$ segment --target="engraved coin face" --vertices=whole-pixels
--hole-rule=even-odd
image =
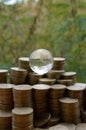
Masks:
[[[42,75],[48,72],[52,69],[53,65],[53,56],[52,55],[48,50],[44,49],[39,49],[34,51],[33,51],[30,56],[29,59],[30,59],[29,63],[32,70],[33,71],[36,73],[40,74],[41,75]]]

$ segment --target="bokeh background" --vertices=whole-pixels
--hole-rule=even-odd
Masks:
[[[17,66],[17,62],[19,57],[26,57],[30,55],[32,51],[41,48],[48,49],[52,53],[54,57],[65,57],[66,59],[66,63],[65,70],[68,71],[73,71],[77,72],[77,77],[79,82],[83,82],[86,83],[86,0],[32,0],[18,1],[14,4],[8,4],[6,3],[10,0],[0,0],[0,68],[5,68],[9,70],[11,66]]]

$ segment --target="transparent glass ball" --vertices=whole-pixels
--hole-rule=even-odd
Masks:
[[[30,56],[29,59],[30,68],[33,69],[31,70],[40,75],[42,75],[48,72],[52,69],[53,65],[53,56],[52,55],[48,50],[44,49],[40,49],[33,51]]]

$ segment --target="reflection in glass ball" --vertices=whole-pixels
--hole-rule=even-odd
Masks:
[[[52,55],[48,50],[44,49],[40,49],[33,51],[30,56],[29,59],[30,66],[31,68],[34,72],[39,74],[42,75],[48,72],[52,69],[53,65],[53,56]]]

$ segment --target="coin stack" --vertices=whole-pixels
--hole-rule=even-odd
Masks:
[[[8,75],[8,70],[0,69],[0,83],[7,83]]]
[[[39,79],[42,78],[42,75],[40,75],[36,73],[32,72],[31,71],[28,75],[28,79],[27,80],[30,85],[38,84]]]
[[[11,130],[12,128],[12,113],[10,112],[0,111],[0,130]]]
[[[73,84],[76,83],[77,78],[76,77],[76,72],[66,72],[62,74],[61,79],[71,79],[73,82]]]
[[[63,70],[51,70],[45,75],[47,75],[47,79],[48,78],[54,79],[53,78],[58,80],[59,78],[60,80],[61,75],[66,71]]]
[[[15,85],[11,84],[0,84],[0,110],[6,110],[4,111],[11,110],[12,109],[14,104],[13,103],[13,86]]]
[[[32,87],[29,85],[24,85],[26,84],[22,85],[17,85],[13,88],[14,102],[14,106],[17,107],[32,107]]]
[[[58,85],[59,84],[62,84],[68,86],[74,85],[74,83],[72,79],[61,79],[57,80]]]
[[[28,70],[28,72],[31,72],[31,69],[29,63],[29,57],[20,57],[18,58],[18,62],[19,68],[20,68]]]
[[[53,79],[49,78],[40,78],[38,83],[40,84],[44,84],[51,85],[55,84],[56,80],[57,79],[51,78]]]
[[[11,67],[11,83],[16,85],[23,84],[25,83],[27,75],[27,70],[26,69],[22,69],[17,67]]]
[[[35,84],[37,85],[33,85],[33,101],[34,107],[33,105],[34,109],[34,111],[35,117],[34,115],[35,119],[34,117],[34,123],[35,127],[39,127],[40,125],[40,127],[45,124],[43,122],[47,123],[48,119],[49,121],[50,115],[48,113],[48,103],[47,105],[48,101],[48,92],[50,88],[50,86],[49,85],[41,84]]]
[[[65,93],[66,86],[59,84],[54,84],[56,85],[52,85],[49,91],[49,106],[50,112],[53,117],[59,117],[60,115],[60,111],[59,98],[60,98],[64,96],[64,91]]]
[[[12,130],[33,130],[33,109],[29,107],[22,107],[20,108],[14,108],[12,111]]]
[[[64,70],[65,66],[65,58],[59,57],[54,57],[53,59],[54,61],[53,70]]]
[[[79,100],[80,108],[81,109],[82,109],[84,97],[83,96],[83,90],[85,89],[85,85],[82,83],[76,83],[72,86],[67,87],[67,93],[68,97],[73,98],[77,98]]]
[[[61,117],[63,122],[72,123],[77,124],[81,122],[80,115],[79,103],[78,99],[71,98],[65,97],[60,99],[59,98],[60,103],[61,113]]]

